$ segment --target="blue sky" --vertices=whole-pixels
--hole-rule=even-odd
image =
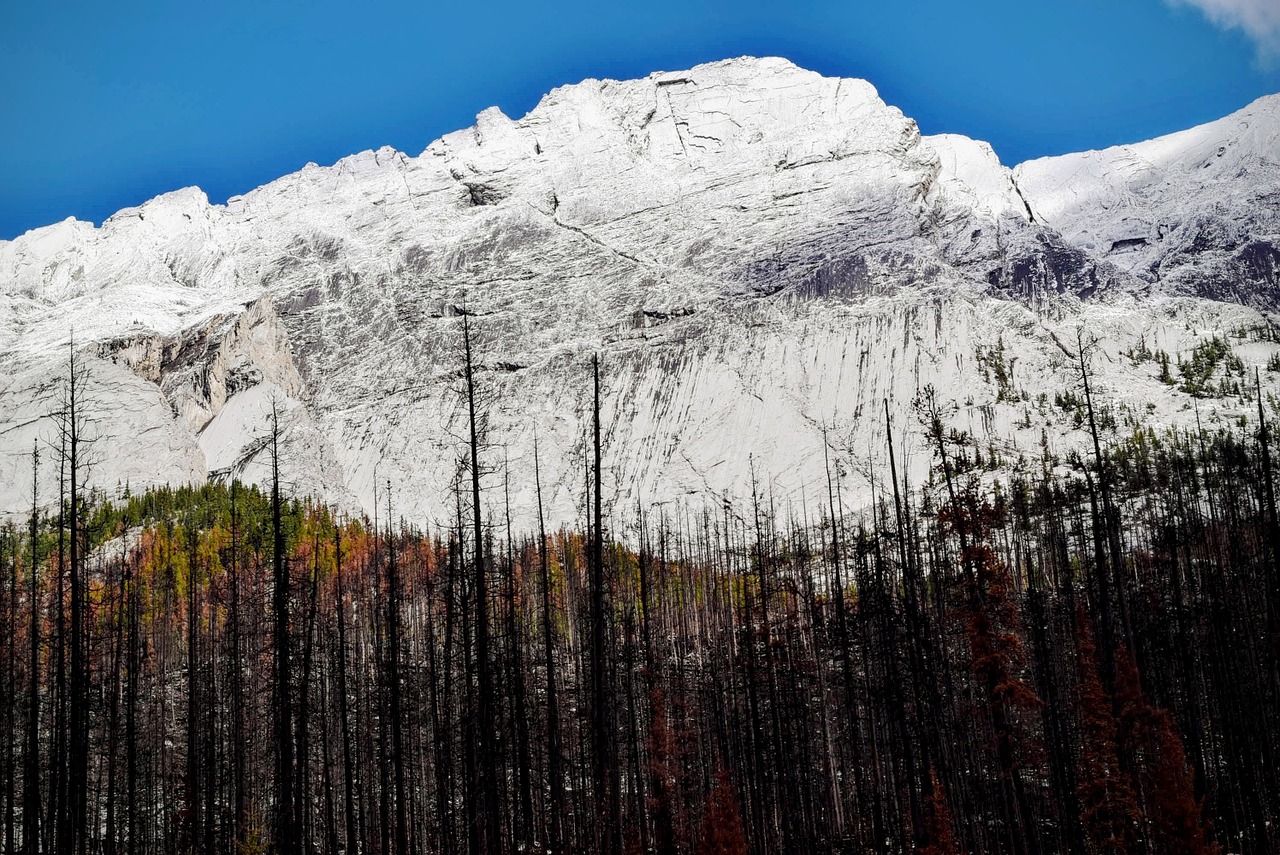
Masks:
[[[356,151],[388,144],[417,155],[436,136],[471,124],[477,112],[495,103],[513,118],[522,115],[550,88],[589,77],[633,77],[736,55],[780,55],[825,74],[865,77],[928,133],[955,132],[991,141],[1004,162],[1143,139],[1223,116],[1262,95],[1280,91],[1280,0],[1076,0],[1064,3],[999,0],[933,0],[798,2],[651,0],[643,2],[417,3],[278,2],[274,0],[59,2],[0,2],[0,240],[70,216],[99,222],[116,210],[178,187],[198,184],[218,203],[313,161],[326,164]]]

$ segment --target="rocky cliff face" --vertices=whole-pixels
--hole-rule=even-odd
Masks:
[[[69,220],[0,245],[0,353],[13,370],[0,384],[0,509],[25,506],[31,440],[53,433],[47,420],[72,335],[91,363],[97,484],[265,474],[261,440],[273,405],[286,425],[285,474],[291,485],[352,508],[371,508],[375,484],[392,480],[397,511],[420,521],[447,521],[464,426],[458,395],[460,316],[468,314],[477,332],[487,416],[489,486],[499,487],[509,467],[518,521],[532,514],[532,445],[537,436],[554,520],[572,521],[581,491],[590,355],[603,356],[609,497],[620,514],[638,504],[742,501],[754,477],[794,514],[825,491],[825,457],[835,457],[853,501],[867,489],[866,464],[884,455],[883,399],[890,400],[913,479],[929,464],[909,405],[928,383],[958,407],[953,419],[1006,466],[1041,455],[1042,440],[1065,449],[1080,438],[1071,414],[1052,399],[1074,383],[1070,357],[1080,328],[1102,341],[1095,364],[1118,431],[1127,419],[1171,423],[1192,419],[1189,397],[1161,381],[1155,363],[1120,355],[1139,347],[1186,355],[1207,337],[1260,329],[1275,301],[1280,101],[1266,99],[1217,124],[1129,148],[1003,167],[987,144],[949,135],[928,137],[863,81],[826,78],[777,59],[738,59],[632,81],[589,81],[555,90],[519,121],[490,108],[469,128],[433,142],[416,158],[386,148],[303,170],[218,206],[190,188],[120,212],[98,228]],[[1276,346],[1249,332],[1230,341],[1242,363],[1265,365]],[[1248,404],[1229,395],[1202,402],[1202,418],[1235,418]]]

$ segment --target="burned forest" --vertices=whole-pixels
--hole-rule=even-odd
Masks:
[[[1210,429],[1098,428],[1082,349],[1083,413],[1092,441],[1059,459],[1046,444],[1021,467],[1007,467],[954,427],[932,388],[920,392],[911,424],[882,411],[887,447],[853,451],[880,464],[861,475],[831,446],[823,488],[784,505],[768,490],[768,459],[750,496],[662,497],[633,508],[610,506],[607,457],[628,453],[601,440],[599,362],[594,363],[577,526],[548,527],[536,457],[537,528],[523,532],[512,525],[501,448],[487,440],[467,316],[457,404],[466,415],[454,482],[439,485],[454,515],[429,523],[400,515],[395,482],[381,482],[374,514],[350,515],[281,486],[278,414],[260,448],[272,477],[256,485],[229,479],[106,496],[84,487],[86,408],[74,362],[48,440],[31,451],[32,501],[0,528],[0,724],[7,737],[0,765],[0,843],[6,853],[244,853],[382,855],[417,853],[1012,853],[1259,853],[1280,852],[1280,557],[1270,414],[1257,388],[1257,416]],[[929,479],[913,484],[901,464],[901,437],[911,430],[933,458]],[[853,507],[849,483],[870,483],[871,503]],[[59,495],[39,494],[40,473],[55,470]]]

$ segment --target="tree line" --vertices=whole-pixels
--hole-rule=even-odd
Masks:
[[[334,853],[388,855],[428,852],[675,853],[1270,853],[1279,847],[1280,555],[1270,442],[1260,387],[1257,421],[1231,429],[1134,433],[1104,440],[1096,425],[1085,350],[1079,360],[1092,444],[1062,466],[1047,458],[1014,474],[993,473],[930,388],[918,398],[919,429],[935,458],[930,480],[914,485],[898,468],[899,447],[886,403],[887,469],[873,474],[871,508],[847,511],[845,479],[833,465],[823,496],[784,515],[758,482],[746,498],[703,506],[604,507],[599,364],[594,364],[588,459],[582,473],[581,526],[547,531],[535,450],[538,531],[512,529],[509,478],[481,477],[487,456],[468,318],[459,383],[468,429],[449,496],[454,518],[428,530],[396,515],[395,484],[380,485],[375,514],[355,519],[281,489],[278,419],[267,439],[271,483],[162,487],[107,503],[84,490],[84,413],[73,363],[52,454],[33,451],[33,493],[40,465],[59,467],[59,496],[0,530],[0,724],[7,737],[0,763],[0,844],[7,853]],[[625,545],[609,535],[610,519],[636,533]]]

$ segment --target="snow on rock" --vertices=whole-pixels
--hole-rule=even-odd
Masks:
[[[1165,284],[1166,290],[1274,308],[1280,300],[1280,115],[1280,94],[1262,98],[1224,119],[1142,143],[1030,161],[1015,168],[1015,180],[1038,220],[1059,231],[1066,240],[1142,279]]]
[[[216,206],[192,187],[117,213],[99,228],[69,220],[0,244],[0,354],[14,369],[0,387],[0,510],[25,507],[31,439],[51,436],[50,412],[69,346],[89,354],[102,435],[121,438],[90,475],[105,490],[121,479],[197,480],[212,472],[262,480],[268,472],[264,450],[273,411],[284,430],[282,463],[288,485],[358,511],[391,480],[396,511],[420,522],[446,522],[466,428],[458,390],[462,316],[471,318],[487,421],[484,483],[496,488],[510,469],[517,521],[533,519],[532,448],[537,436],[552,521],[572,522],[580,512],[591,355],[602,354],[608,499],[620,518],[638,504],[746,502],[753,480],[780,508],[800,515],[826,491],[825,456],[835,459],[851,503],[869,491],[867,471],[884,453],[883,400],[889,400],[912,480],[924,479],[930,461],[912,414],[912,399],[928,383],[957,408],[953,419],[1007,467],[1079,441],[1079,429],[1052,399],[1074,382],[1070,351],[1080,328],[1101,338],[1097,385],[1122,431],[1128,419],[1174,425],[1193,418],[1188,397],[1160,381],[1154,365],[1123,355],[1140,344],[1183,354],[1206,336],[1256,328],[1274,299],[1266,279],[1277,214],[1273,106],[1265,101],[1216,125],[1135,147],[1005,168],[987,144],[952,135],[926,136],[864,81],[826,78],[780,59],[739,58],[631,81],[591,80],[554,90],[521,119],[492,108],[415,156],[385,148],[306,168]],[[1123,241],[1167,226],[1172,237],[1136,266]],[[1203,419],[1234,419],[1248,404],[1229,398],[1200,402]],[[1274,346],[1233,338],[1250,365],[1267,363]],[[1197,270],[1220,276],[1213,288],[1187,286]],[[1191,167],[1196,157],[1210,158],[1215,180]]]
[[[936,152],[941,167],[938,181],[940,192],[955,195],[955,205],[987,216],[994,220],[1009,216],[1025,222],[1029,219],[1029,210],[1019,195],[1011,170],[1001,164],[990,144],[954,134],[941,134],[925,138],[925,143]]]

